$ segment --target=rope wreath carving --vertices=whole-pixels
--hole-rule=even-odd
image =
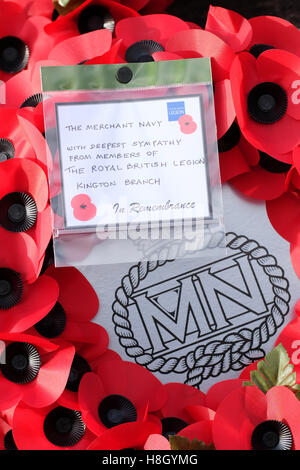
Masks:
[[[139,286],[140,282],[146,278],[149,273],[174,260],[159,260],[151,262],[141,262],[131,267],[127,275],[123,277],[121,285],[116,291],[115,298],[112,308],[115,331],[120,343],[130,358],[134,358],[135,362],[145,367],[150,371],[165,374],[172,372],[179,373],[187,373],[185,383],[198,388],[202,382],[210,377],[215,377],[230,370],[240,370],[251,363],[264,356],[264,352],[260,347],[268,341],[283,323],[286,315],[289,311],[289,305],[290,297],[288,280],[284,276],[284,270],[278,266],[276,258],[268,253],[267,248],[260,246],[256,241],[231,233],[227,233],[227,245],[230,249],[239,251],[257,262],[269,278],[274,295],[274,300],[270,312],[259,325],[252,330],[245,327],[234,333],[230,333],[221,340],[214,340],[204,345],[200,345],[183,357],[156,358],[144,350],[135,338],[128,317],[128,307],[131,297]]]

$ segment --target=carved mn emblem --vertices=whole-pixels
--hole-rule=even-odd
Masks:
[[[116,300],[113,305],[115,329],[121,345],[125,348],[127,355],[150,370],[166,374],[172,372],[187,373],[186,383],[198,387],[204,379],[232,370],[238,370],[264,355],[262,347],[282,324],[289,309],[290,295],[288,289],[289,285],[282,268],[278,266],[276,258],[256,242],[245,237],[231,233],[227,235],[229,256],[219,260],[154,284],[147,285],[147,274],[161,267],[162,263],[158,261],[154,263],[144,262],[132,267],[122,281],[122,285],[116,292]]]

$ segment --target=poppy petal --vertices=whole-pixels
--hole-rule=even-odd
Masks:
[[[61,42],[53,48],[49,55],[49,59],[60,61],[65,65],[75,65],[87,60],[94,58],[92,57],[100,56],[109,51],[112,41],[112,32],[106,29],[95,31],[67,39]]]
[[[299,401],[296,397],[294,393],[286,387],[282,386],[277,386],[272,388],[267,392],[266,396],[268,405],[267,414],[268,419],[272,420],[283,421],[287,423],[292,433],[293,437],[293,445],[295,449],[300,449],[300,424],[299,420],[300,406]]]
[[[10,382],[0,374],[0,410],[6,410],[14,406],[21,400],[22,396],[22,392],[21,387],[17,384],[13,384]]]
[[[43,363],[35,380],[27,384],[22,388],[23,394],[22,400],[29,406],[41,408],[48,406],[56,401],[63,391],[68,379],[75,351],[74,346],[66,344],[62,346],[54,352],[49,354],[46,358],[45,362]]]
[[[144,450],[171,450],[170,443],[168,439],[160,434],[151,434],[146,441],[144,446]]]
[[[176,33],[167,41],[166,48],[167,51],[181,54],[183,51],[196,53],[200,57],[211,57],[213,79],[215,82],[229,78],[229,71],[235,56],[233,50],[223,41],[215,35],[207,31],[197,29],[195,30],[181,31]]]
[[[299,31],[297,27],[282,18],[271,16],[259,16],[250,19],[249,22],[252,28],[253,34],[251,45],[258,44],[267,44],[279,49],[283,49],[291,52],[299,56],[300,54],[300,46]]]
[[[160,410],[165,403],[167,398],[166,390],[159,380],[150,372],[145,368],[137,364],[125,361],[100,362],[98,369],[98,373],[101,378],[104,388],[107,394],[118,394],[123,395],[133,402],[136,407],[140,408],[147,402],[149,406],[149,412]],[[135,387],[138,382],[139,387]]]
[[[159,43],[164,48],[169,37],[176,33],[189,30],[188,26],[184,21],[177,17],[165,14],[156,14],[154,15],[150,15],[134,18],[125,18],[117,23],[115,33],[117,39],[122,39],[126,49],[136,42],[144,40],[152,40]]]
[[[101,401],[105,395],[104,389],[101,380],[99,376],[93,373],[86,373],[83,377],[80,383],[78,394],[78,399],[83,419],[86,424],[91,431],[95,434],[99,436],[107,429],[100,421],[98,413],[98,408]]]
[[[164,388],[167,393],[167,400],[165,404],[161,409],[162,417],[175,417],[181,419],[186,422],[190,422],[190,414],[186,411],[186,407],[193,405],[205,405],[205,397],[204,393],[198,390],[191,386],[185,384],[177,383],[169,383],[164,386]]]
[[[252,38],[252,28],[250,22],[237,12],[220,7],[217,7],[210,5],[206,23],[205,30],[213,33],[219,37],[229,45],[236,53],[246,49]]]
[[[203,421],[192,424],[188,426],[181,430],[178,434],[179,436],[187,438],[191,441],[195,439],[199,440],[203,442],[207,445],[211,444],[213,442],[212,431],[212,422],[213,421],[209,420],[207,421]]]
[[[161,52],[156,52],[152,54],[154,61],[158,61],[175,60],[179,60],[183,58],[177,54],[171,53],[172,52],[159,51]]]
[[[135,448],[142,448],[150,435],[159,432],[159,427],[154,422],[147,421],[143,422],[139,422],[125,423],[107,430],[100,436],[89,446],[88,450],[117,450]]]
[[[39,275],[39,253],[36,245],[33,239],[27,233],[16,233],[10,232],[4,229],[0,228],[0,237],[1,245],[6,247],[6,250],[1,250],[0,257],[0,266],[14,270],[21,275],[23,282],[33,283]]]
[[[266,51],[259,56],[257,60],[257,69],[262,81],[279,83],[288,95],[288,104],[287,113],[295,119],[300,120],[299,92],[300,76],[300,57],[297,56],[289,52],[276,49],[272,49]],[[300,32],[299,34],[299,41],[300,39]]]
[[[271,173],[260,167],[255,167],[250,172],[242,174],[234,178],[230,181],[233,187],[245,195],[252,198],[262,200],[271,200],[280,197],[285,191],[285,173]]]
[[[195,422],[202,421],[213,420],[215,416],[215,411],[211,409],[204,406],[196,405],[190,405],[185,408],[185,410],[193,419]]]
[[[267,213],[270,221],[274,229],[286,240],[293,244],[300,245],[300,212],[299,195],[290,192],[284,194],[277,199],[271,201],[267,201],[266,204]]]
[[[1,189],[1,193],[2,197],[6,194],[13,192],[24,192],[29,194],[34,200],[40,213],[45,207],[48,199],[48,187],[46,175],[42,169],[35,163],[29,160],[21,159],[11,159],[1,163],[0,169]]]
[[[7,313],[0,315],[0,331],[7,331],[16,333],[24,331],[39,321],[49,312],[56,302],[59,292],[58,285],[55,280],[47,276],[40,276],[34,284],[24,286],[21,302],[8,310]]]
[[[225,134],[232,124],[234,120],[236,115],[235,110],[233,103],[232,97],[230,80],[226,79],[218,82],[215,82],[214,87],[214,99],[216,116],[217,134],[217,138],[219,139]]]
[[[244,426],[244,422],[249,420],[245,411],[245,394],[249,391],[245,389],[252,389],[252,387],[245,387],[243,388],[238,388],[227,395],[218,407],[212,426],[213,436],[213,441],[217,450],[251,450],[251,435],[249,432],[249,427],[247,426],[249,435],[241,434],[241,430]]]
[[[234,390],[242,388],[243,381],[238,379],[230,379],[232,380],[227,380],[217,383],[211,387],[208,391],[206,395],[206,406],[212,410],[216,410],[223,399]]]
[[[59,301],[68,314],[71,320],[76,321],[88,321],[93,319],[97,313],[99,308],[99,302],[98,297],[95,291],[83,274],[77,269],[72,267],[58,268],[52,266],[47,269],[46,274],[54,278],[58,283],[60,287]]]
[[[237,146],[229,151],[225,152],[219,154],[221,180],[223,184],[224,183],[241,174],[250,172],[250,168],[238,146]]]
[[[18,449],[23,450],[85,450],[96,437],[87,429],[81,439],[74,446],[68,447],[59,447],[50,442],[47,438],[44,431],[44,423],[47,416],[55,407],[55,406],[40,409],[28,407],[22,403],[23,404],[18,405],[15,411],[13,422],[14,436]]]

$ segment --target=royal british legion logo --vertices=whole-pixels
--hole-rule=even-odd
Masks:
[[[171,102],[167,103],[168,119],[170,121],[176,121],[178,120],[180,116],[185,115],[185,102],[183,101],[177,101],[175,102]]]

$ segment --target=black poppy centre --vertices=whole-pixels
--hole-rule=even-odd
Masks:
[[[102,29],[107,29],[113,32],[115,27],[115,22],[113,17],[110,13],[109,10],[99,5],[90,5],[82,10],[78,17],[77,21],[77,25],[79,33],[83,34]]]
[[[28,194],[21,192],[14,192],[6,195],[0,201],[0,225],[7,230],[13,232],[23,232],[27,231],[35,225],[37,218],[37,207],[33,198]]]
[[[78,392],[79,386],[82,378],[86,373],[91,372],[91,368],[88,362],[81,356],[77,354],[75,354],[72,364],[67,384],[66,385],[66,389],[73,392]]]
[[[149,62],[154,61],[153,54],[156,52],[160,52],[165,50],[159,43],[152,40],[143,40],[133,43],[127,50],[125,54],[125,59],[128,63],[141,62]]]
[[[60,303],[56,301],[56,303],[49,313],[41,320],[37,323],[34,326],[37,332],[42,336],[48,338],[55,338],[61,335],[65,329],[66,323],[66,314],[64,309]]]
[[[256,85],[250,92],[247,99],[248,112],[252,119],[261,124],[272,124],[283,118],[286,113],[288,105],[288,98],[284,89],[278,84],[270,82],[266,82]]]
[[[44,433],[49,442],[58,447],[71,447],[77,444],[83,436],[85,432],[85,425],[81,417],[81,413],[80,412],[59,406],[50,411],[47,415],[44,421]]]
[[[291,450],[293,445],[293,439],[291,431],[289,427],[285,423],[278,421],[272,420],[268,420],[259,424],[254,430],[252,434],[251,440],[252,450]]]
[[[20,275],[16,272],[8,268],[0,268],[0,309],[5,310],[11,308],[17,304],[18,304],[22,297],[23,291],[23,283]]]
[[[161,420],[162,424],[162,435],[167,438],[171,435],[175,435],[183,429],[188,425],[185,421],[179,418],[175,417],[166,417]]]
[[[41,366],[41,361],[40,356],[36,348],[30,343],[15,342],[9,344],[6,348],[5,353],[6,355],[4,364],[1,364],[1,372],[9,381],[20,384],[25,384],[33,381],[37,376]]]
[[[100,402],[98,409],[98,414],[101,421],[107,428],[109,428],[120,425],[120,424],[129,422],[133,422],[137,420],[137,412],[135,407],[131,401],[125,397],[118,395],[109,395]]]
[[[14,36],[7,36],[0,39],[0,69],[4,72],[13,74],[17,73],[26,68],[28,63],[30,54],[29,49],[25,42],[19,38]]]
[[[15,154],[15,150],[13,144],[7,139],[2,139],[1,137],[0,142],[0,163],[8,160],[13,158]]]

